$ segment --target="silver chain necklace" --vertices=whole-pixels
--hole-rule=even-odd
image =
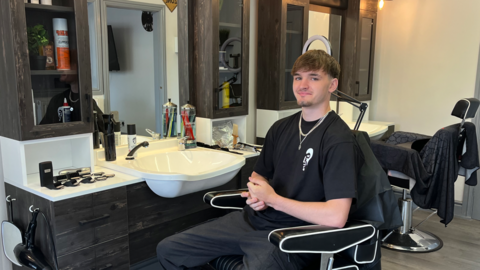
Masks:
[[[303,116],[303,110],[301,113],[298,126],[299,130],[299,141],[300,141],[298,149],[299,151],[301,148],[301,146],[303,142],[309,134],[321,124],[329,113],[332,111],[330,109],[324,116],[319,119],[312,129],[306,134],[303,133],[301,127],[301,123]],[[304,138],[303,139],[300,137],[304,136]]]
[[[79,99],[79,98],[76,100],[72,100],[72,95],[71,97],[72,91],[70,91],[69,96],[70,101],[73,103],[77,102]]]

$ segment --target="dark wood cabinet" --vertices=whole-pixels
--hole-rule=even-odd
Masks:
[[[46,216],[51,227],[59,265],[59,269],[79,269],[107,269],[108,265],[113,265],[115,269],[129,269],[129,264],[127,200],[126,186],[55,202],[50,201],[6,183],[5,193],[15,198],[14,206],[13,221],[20,228],[26,228],[31,218],[31,214],[28,210],[30,205],[41,210]],[[36,244],[42,251],[49,263],[53,266],[53,250],[50,239],[49,231],[43,219],[39,216],[37,220],[38,226],[36,234]]]
[[[0,4],[0,49],[4,57],[0,58],[0,116],[0,136],[22,141],[27,140],[93,132],[92,108],[92,94],[89,49],[89,39],[87,13],[87,0],[53,0],[53,6],[24,3],[24,0],[2,0]],[[32,27],[40,23],[46,31],[48,39],[51,43],[54,55],[63,57],[68,65],[52,70],[42,70],[31,67],[31,60],[29,56],[27,32],[27,27]],[[61,104],[63,100],[64,94],[71,109],[72,122],[62,123],[43,121],[45,114],[51,115],[53,119],[59,119],[56,108],[63,105],[52,105],[53,110],[48,107],[53,96],[57,98]],[[55,50],[53,19],[64,19],[67,25],[66,32],[61,32],[68,36],[68,40],[69,52]],[[72,84],[78,84],[78,88]],[[53,60],[54,64],[58,61]]]
[[[282,110],[299,108],[292,93],[293,79],[289,72],[295,60],[301,53],[304,44],[308,38],[308,13],[311,5],[316,5],[321,12],[333,14],[341,17],[341,22],[334,27],[330,27],[330,31],[335,30],[339,33],[328,33],[336,38],[332,41],[332,46],[337,46],[339,42],[341,73],[339,80],[339,90],[360,100],[370,100],[372,95],[372,85],[376,26],[377,0],[351,0],[347,1],[339,0],[263,0],[258,2],[258,35],[257,72],[258,76],[257,83],[257,108],[265,110]],[[300,46],[296,45],[300,32],[303,36]],[[297,15],[299,9],[304,11],[303,17]],[[303,21],[303,28],[299,28],[298,21]],[[334,56],[338,57],[338,49]]]
[[[303,45],[308,38],[308,12],[309,0],[263,0],[258,2],[258,22],[257,85],[257,109],[274,110],[279,110],[299,108],[292,91],[293,78],[290,74],[291,69],[295,61],[302,53]]]
[[[250,5],[250,0],[229,1],[209,0],[197,0],[193,1],[181,0],[178,3],[179,50],[180,104],[188,102],[196,106],[198,117],[214,119],[248,114],[249,51]],[[224,63],[220,63],[222,54],[229,68],[225,67]],[[225,44],[225,41],[232,38],[239,38],[235,41]],[[223,53],[219,51],[224,47]]]
[[[203,196],[207,191],[216,190],[233,190],[245,187],[252,172],[258,157],[251,157],[246,159],[246,164],[234,178],[224,185],[211,189],[197,192],[174,198],[164,198],[157,195],[143,182],[54,202],[48,200],[7,183],[5,185],[5,194],[15,198],[13,206],[13,223],[23,230],[30,222],[31,214],[28,210],[31,205],[35,208],[39,208],[46,216],[50,223],[56,250],[60,270],[75,270],[128,269],[132,265],[156,256],[156,246],[163,239],[171,235],[212,219],[225,215],[229,211],[213,208],[203,202]],[[43,219],[39,216],[37,220],[37,227],[35,244],[42,252],[53,267],[53,248],[50,241],[49,231]],[[14,266],[14,270],[22,268]]]
[[[370,100],[372,96],[372,86],[373,76],[376,23],[376,19],[378,0],[349,0],[347,9],[343,11],[343,18],[341,49],[341,73],[339,85],[339,90],[359,100],[363,101]]]
[[[356,69],[356,88],[354,94],[357,99],[362,100],[371,100],[372,94],[373,67],[375,43],[376,21],[376,12],[374,11],[360,9],[359,15],[357,44],[358,44],[357,50]]]

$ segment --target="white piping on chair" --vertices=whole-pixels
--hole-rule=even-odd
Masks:
[[[362,264],[371,263],[375,260],[377,251],[378,243],[379,230],[378,232],[377,230],[377,240],[375,245],[375,249],[373,259],[370,261],[358,261],[357,258],[357,251],[359,246],[357,245],[355,249],[354,260],[357,263]]]
[[[331,269],[334,270],[338,270],[347,269],[353,267],[358,270],[359,270],[358,266],[354,265],[349,265],[351,266],[347,266],[336,268]]]
[[[467,115],[468,112],[471,104],[469,100],[467,99],[461,99],[467,101],[468,105],[465,115],[463,119],[464,120],[466,119]],[[474,117],[472,118],[476,117],[476,116],[478,112],[478,109],[475,113]]]
[[[367,240],[374,236],[375,232],[375,228],[371,225],[370,224],[366,224],[364,225],[359,226],[352,228],[342,228],[335,230],[316,232],[305,234],[287,237],[281,240],[279,244],[279,247],[282,252],[291,253],[322,253],[331,254],[340,252],[354,246]],[[373,233],[369,236],[364,239],[360,240],[357,242],[347,246],[334,251],[327,252],[309,251],[293,251],[285,250],[283,247],[284,242],[289,239],[294,238],[303,237],[307,236],[320,234],[329,233],[337,231],[346,231],[361,228],[366,228],[364,227],[369,227],[373,228]],[[269,239],[271,234],[276,231],[282,230],[289,229],[299,228],[312,226],[311,224],[306,226],[292,227],[274,230],[269,233],[268,238]],[[314,226],[319,226],[317,225],[313,225]]]
[[[210,204],[213,207],[223,209],[227,209],[242,210],[243,208],[244,207],[239,207],[223,206],[215,205],[214,202],[215,199],[223,197],[227,197],[240,196],[240,194],[233,194],[229,195],[217,195],[213,198],[211,199]],[[208,194],[205,194],[204,197],[205,199],[205,196]]]

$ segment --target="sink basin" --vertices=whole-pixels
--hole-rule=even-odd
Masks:
[[[138,157],[133,160],[125,160],[123,156],[117,157],[117,161],[111,162],[99,162],[99,165],[129,174],[135,176],[143,178],[152,191],[158,195],[164,197],[171,198],[222,185],[230,181],[238,172],[245,163],[245,158],[232,154],[225,153],[217,150],[198,149],[182,151],[169,151],[141,152],[142,148],[138,153]]]

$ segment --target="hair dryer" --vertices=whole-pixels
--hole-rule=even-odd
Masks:
[[[44,256],[41,251],[34,246],[35,236],[35,232],[37,224],[36,219],[38,215],[39,211],[37,210],[32,213],[32,219],[28,226],[24,236],[25,244],[18,244],[14,249],[15,256],[22,265],[28,267],[32,269],[53,270],[46,261]]]

